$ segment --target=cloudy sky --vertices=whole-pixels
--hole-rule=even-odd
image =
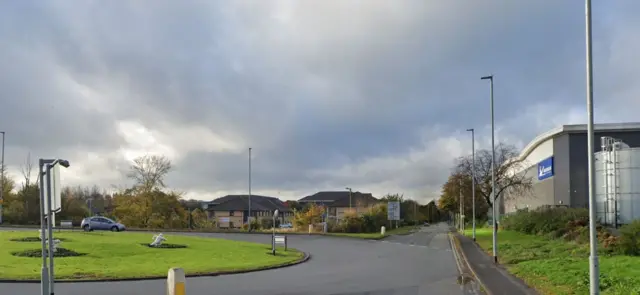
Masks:
[[[478,148],[487,147],[490,138],[489,85],[479,77],[495,74],[497,140],[522,147],[538,133],[562,124],[586,122],[584,58],[584,0],[515,1],[511,0],[388,1],[368,0],[281,1],[263,0],[176,1],[172,0],[124,1],[3,1],[0,13],[0,130],[6,131],[6,163],[11,174],[18,177],[26,156],[70,159],[72,167],[63,171],[62,180],[66,185],[97,185],[107,188],[128,183],[124,176],[131,159],[144,154],[161,154],[170,158],[175,166],[166,184],[195,198],[208,199],[228,193],[246,193],[248,186],[248,147],[253,147],[253,192],[295,199],[322,190],[340,190],[347,186],[379,195],[398,192],[425,202],[434,197],[449,173],[453,158],[470,153],[470,135],[463,130],[475,127]],[[594,43],[596,122],[639,121],[640,97],[640,35],[639,0],[594,1]]]

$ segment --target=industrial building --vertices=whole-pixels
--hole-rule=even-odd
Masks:
[[[501,211],[507,214],[526,208],[534,209],[543,206],[564,206],[578,208],[588,208],[587,125],[564,125],[539,135],[523,149],[517,159],[521,164],[511,173],[522,173],[533,181],[532,190],[526,193],[504,193]],[[640,217],[640,123],[617,123],[613,124],[595,124],[594,149],[596,153],[595,174],[598,215],[603,223],[618,225]]]

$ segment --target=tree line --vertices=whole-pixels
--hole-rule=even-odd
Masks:
[[[145,155],[135,159],[129,168],[127,177],[134,181],[133,185],[110,193],[97,186],[89,187],[77,186],[73,187],[67,186],[61,190],[62,209],[56,216],[56,221],[69,220],[78,226],[83,218],[93,215],[100,215],[115,219],[132,228],[192,228],[213,227],[212,222],[208,220],[206,212],[200,206],[200,201],[183,199],[181,193],[168,189],[163,181],[172,168],[171,160],[163,156],[151,155]],[[23,179],[19,187],[16,181],[7,175],[1,180],[4,182],[3,223],[26,225],[40,224],[40,199],[39,176],[32,180],[33,165],[29,155],[21,170]]]

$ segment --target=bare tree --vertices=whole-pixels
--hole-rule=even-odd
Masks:
[[[30,184],[32,173],[33,164],[31,160],[30,153],[28,153],[27,156],[25,163],[21,168],[21,172],[23,176],[24,180],[23,187],[28,187]],[[36,184],[38,184],[39,180],[39,176],[36,179]]]
[[[495,147],[495,167],[496,171],[495,175],[496,189],[496,193],[493,200],[491,198],[492,185],[491,180],[492,175],[491,170],[491,150],[477,150],[474,164],[471,156],[462,157],[458,159],[455,173],[459,173],[465,175],[470,179],[472,172],[472,167],[475,166],[475,181],[477,185],[477,190],[491,207],[493,203],[503,192],[508,191],[510,196],[526,195],[532,190],[532,179],[526,176],[524,172],[528,164],[517,159],[519,154],[515,146],[501,143]]]
[[[171,161],[164,156],[152,155],[147,155],[135,158],[127,176],[136,182],[136,187],[144,191],[149,191],[165,187],[164,179],[172,167]]]

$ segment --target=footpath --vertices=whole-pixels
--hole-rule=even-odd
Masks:
[[[453,236],[456,241],[460,251],[469,268],[480,284],[488,295],[530,295],[538,294],[535,290],[527,286],[524,282],[508,273],[505,269],[493,262],[493,258],[488,255],[470,238],[462,235],[454,231]]]

